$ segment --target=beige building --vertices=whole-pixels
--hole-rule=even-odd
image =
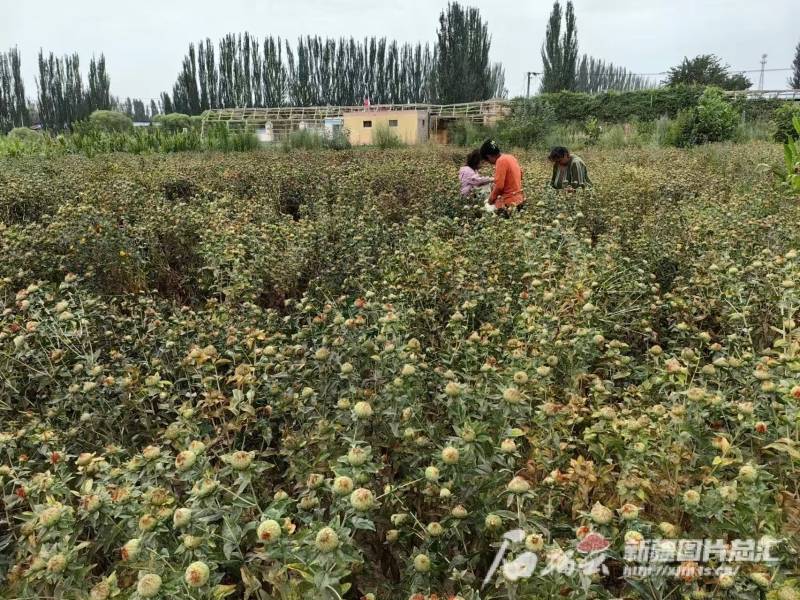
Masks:
[[[343,127],[347,132],[352,145],[366,145],[374,143],[374,133],[377,127],[386,127],[397,135],[404,143],[409,145],[427,142],[429,129],[429,111],[420,109],[398,110],[367,110],[361,111],[347,112],[343,114]]]

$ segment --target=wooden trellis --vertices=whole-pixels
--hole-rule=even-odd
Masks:
[[[428,113],[431,128],[436,129],[441,122],[464,120],[487,123],[511,114],[511,102],[504,100],[486,100],[488,101],[443,105],[423,104],[385,104],[365,106],[337,106],[246,108],[229,108],[209,110],[203,113],[201,130],[204,135],[208,126],[218,123],[223,123],[232,128],[270,128],[274,139],[281,139],[293,131],[304,128],[319,129],[324,127],[326,120],[342,118],[345,114],[357,112],[402,111],[424,111]]]
[[[428,113],[430,130],[435,131],[441,128],[444,123],[464,120],[478,123],[489,124],[510,115],[512,110],[513,102],[508,100],[494,99],[485,101],[443,105],[429,104],[384,104],[365,106],[341,106],[279,107],[259,108],[253,107],[212,109],[203,113],[201,130],[204,135],[208,126],[218,123],[223,123],[232,128],[267,128],[271,130],[273,139],[278,140],[299,129],[306,128],[321,130],[328,119],[341,119],[345,114],[357,112],[400,111],[424,111]],[[748,99],[776,99],[800,101],[800,90],[746,90],[725,92],[731,98],[742,97]]]

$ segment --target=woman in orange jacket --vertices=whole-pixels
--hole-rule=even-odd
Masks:
[[[500,148],[494,140],[486,140],[480,150],[482,159],[495,166],[495,184],[489,198],[489,203],[495,206],[501,214],[508,215],[510,209],[522,210],[525,200],[522,187],[522,173],[519,163],[513,155],[501,152]]]

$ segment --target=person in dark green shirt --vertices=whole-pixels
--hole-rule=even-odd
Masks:
[[[553,169],[551,181],[551,186],[556,189],[562,189],[573,190],[579,188],[586,188],[592,185],[586,166],[580,157],[571,154],[567,148],[559,146],[553,148],[550,153],[548,158],[553,164]]]

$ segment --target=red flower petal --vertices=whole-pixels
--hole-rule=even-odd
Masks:
[[[607,549],[610,545],[609,541],[600,534],[595,532],[592,532],[585,536],[581,542],[577,546],[578,551],[585,554],[600,551]]]

